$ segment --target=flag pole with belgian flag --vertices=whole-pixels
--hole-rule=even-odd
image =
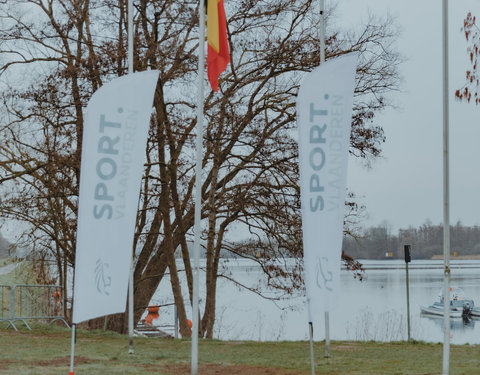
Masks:
[[[199,324],[199,264],[201,224],[201,209],[202,171],[202,159],[204,94],[204,78],[205,50],[204,46],[205,36],[205,8],[207,11],[207,33],[208,49],[207,64],[208,78],[211,86],[214,91],[218,91],[218,77],[226,68],[230,61],[227,34],[226,19],[223,0],[211,0],[206,4],[205,0],[200,0],[199,9],[199,44],[198,77],[197,116],[196,142],[195,197],[194,228],[194,271],[193,290],[192,313],[192,338],[191,375],[197,375],[198,371],[198,346]]]

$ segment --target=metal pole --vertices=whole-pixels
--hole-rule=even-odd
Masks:
[[[67,375],[74,375],[74,355],[75,351],[76,333],[76,325],[73,321],[73,312],[74,304],[73,306],[74,298],[74,290],[75,284],[74,286],[76,268],[74,267],[73,266],[72,285],[73,283],[72,292],[72,305],[71,309],[72,325],[71,349],[70,367],[69,374]],[[67,293],[66,290],[65,293]]]
[[[134,298],[133,294],[133,255],[132,257],[130,272],[129,282],[128,301],[128,319],[129,341],[129,354],[134,354],[133,341],[134,322],[133,311]],[[134,67],[133,50],[133,0],[128,0],[128,66],[128,74],[133,74]]]
[[[128,354],[134,354],[133,340],[134,330],[134,310],[133,305],[134,305],[133,301],[134,297],[134,272],[133,257],[132,260],[130,270],[129,284],[128,293],[129,291],[128,298],[129,303],[128,306],[128,318],[129,340],[129,349]]]
[[[324,16],[325,10],[325,0],[320,0],[320,52],[320,63],[326,62],[325,61],[325,14]]]
[[[76,324],[73,324],[72,328],[71,345],[71,351],[70,364],[70,368],[69,375],[74,375],[74,354],[75,350],[76,334]]]
[[[329,311],[325,312],[325,358],[329,358],[330,356],[329,350],[330,348],[330,334],[329,315]]]
[[[407,306],[407,323],[408,341],[412,340],[411,339],[411,335],[410,320],[410,312],[409,293],[409,279],[408,262],[406,262],[406,286]]]
[[[204,50],[205,32],[205,13],[204,0],[200,0],[199,9],[199,47],[198,70],[198,85],[197,108],[196,156],[195,200],[194,223],[194,267],[192,315],[192,342],[191,375],[197,375],[198,369],[198,342],[199,320],[199,265],[201,220],[201,210],[202,168],[203,115],[204,68],[205,54]]]
[[[133,0],[128,0],[128,11],[127,9],[128,17],[128,74],[132,74],[133,72],[133,66],[134,62],[133,57]]]
[[[310,348],[311,366],[311,374],[314,375],[315,375],[314,355],[313,340],[313,324],[311,320],[309,323],[310,342]]]
[[[16,303],[15,305],[16,297],[16,287],[15,285],[10,289],[9,302],[9,319],[13,321],[15,317],[16,309]]]
[[[443,375],[449,375],[450,340],[450,321],[449,317],[450,313],[450,269],[449,265],[450,261],[450,236],[449,213],[449,91],[448,36],[448,0],[443,0],[443,93],[443,144],[444,148],[443,159],[443,170],[444,220],[443,232],[444,236],[443,252],[444,258],[444,332],[443,355]]]
[[[325,0],[320,0],[320,62],[321,64],[325,62],[325,17],[324,12],[325,14]],[[330,340],[329,317],[329,313],[327,310],[325,313],[325,357],[329,359],[330,353],[329,355]]]

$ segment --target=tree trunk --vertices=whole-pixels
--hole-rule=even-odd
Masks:
[[[138,322],[138,321],[145,310],[148,306],[152,297],[156,291],[164,275],[168,265],[168,261],[166,251],[163,250],[163,247],[160,247],[150,261],[147,267],[143,273],[137,268],[135,272],[134,281],[134,322]]]
[[[206,259],[206,296],[205,309],[201,327],[201,335],[204,336],[207,331],[207,327],[214,324],[210,324],[210,320],[214,319],[215,314],[216,282],[216,277],[217,277],[214,265],[215,255],[216,224],[217,220],[216,195],[217,190],[212,187],[217,185],[218,180],[219,162],[217,145],[215,143],[214,159],[214,163],[211,174],[211,185],[208,204],[208,229]]]
[[[211,293],[207,295],[207,300],[206,304],[208,307],[208,316],[206,313],[202,322],[204,328],[204,334],[206,338],[213,338],[213,330],[215,321],[216,311],[216,295],[218,275],[218,267],[225,230],[228,225],[230,218],[222,223],[217,233],[217,240],[213,259],[212,272],[213,277],[211,281],[211,285],[212,289]]]

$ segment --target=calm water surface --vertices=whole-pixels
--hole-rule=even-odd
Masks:
[[[330,334],[332,340],[364,340],[395,341],[407,339],[407,315],[405,262],[394,260],[392,261],[363,261],[366,268],[367,280],[361,282],[353,278],[352,273],[343,269],[341,273],[341,288],[338,294],[338,304],[336,310],[330,313]],[[264,299],[248,291],[243,290],[224,279],[220,279],[217,292],[217,319],[215,329],[215,337],[220,339],[237,340],[308,340],[308,330],[305,297],[300,294],[279,302]],[[420,306],[428,306],[435,300],[443,285],[443,261],[412,261],[409,267],[411,338],[431,342],[443,342],[443,318],[433,318],[421,317]],[[480,307],[480,261],[452,261],[451,285],[461,287],[470,298]],[[480,319],[464,322],[460,319],[451,319],[451,343],[456,344],[472,343],[480,345]],[[228,267],[235,279],[246,285],[261,285],[261,272],[255,263],[243,260],[229,262]],[[162,282],[151,304],[165,304],[173,301],[169,280],[165,278]],[[324,316],[314,317],[314,340],[324,340]],[[173,308],[161,308],[161,318],[154,324],[161,325],[170,325],[173,320]],[[182,290],[186,291],[186,284],[183,279]],[[200,285],[200,290],[204,291],[204,285]],[[191,310],[186,313],[191,317]]]

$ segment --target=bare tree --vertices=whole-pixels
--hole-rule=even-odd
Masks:
[[[319,64],[316,8],[312,0],[244,0],[227,4],[228,31],[232,63],[220,80],[220,93],[208,92],[205,101],[206,133],[204,144],[202,195],[202,213],[206,260],[205,273],[207,288],[200,335],[212,338],[215,318],[217,278],[230,276],[223,272],[220,261],[226,252],[257,261],[265,272],[268,285],[289,292],[302,287],[300,218],[295,113],[295,101],[301,76]],[[84,109],[89,98],[103,83],[126,73],[126,0],[14,0],[0,10],[3,29],[0,33],[1,74],[14,86],[3,90],[4,113],[1,121],[0,176],[4,193],[0,210],[1,217],[27,223],[25,235],[35,246],[51,252],[65,284],[66,266],[74,266],[76,213]],[[135,316],[139,319],[167,271],[179,314],[182,335],[189,335],[184,297],[191,298],[193,280],[189,249],[193,227],[194,147],[196,75],[198,40],[198,3],[189,1],[140,1],[135,1],[135,70],[158,69],[160,73],[147,149],[141,201],[135,236]],[[351,154],[367,159],[379,155],[384,138],[382,127],[375,120],[375,115],[388,105],[385,95],[399,85],[397,66],[401,62],[393,44],[397,33],[390,20],[372,20],[359,33],[335,31],[327,37],[327,59],[353,51],[360,52],[351,140]],[[175,253],[180,253],[189,291],[182,290]],[[125,330],[126,321],[122,314],[109,319],[110,329]],[[17,86],[24,67],[36,73]],[[239,241],[238,226],[249,233],[249,237]],[[295,263],[286,262],[287,257],[297,259]]]

